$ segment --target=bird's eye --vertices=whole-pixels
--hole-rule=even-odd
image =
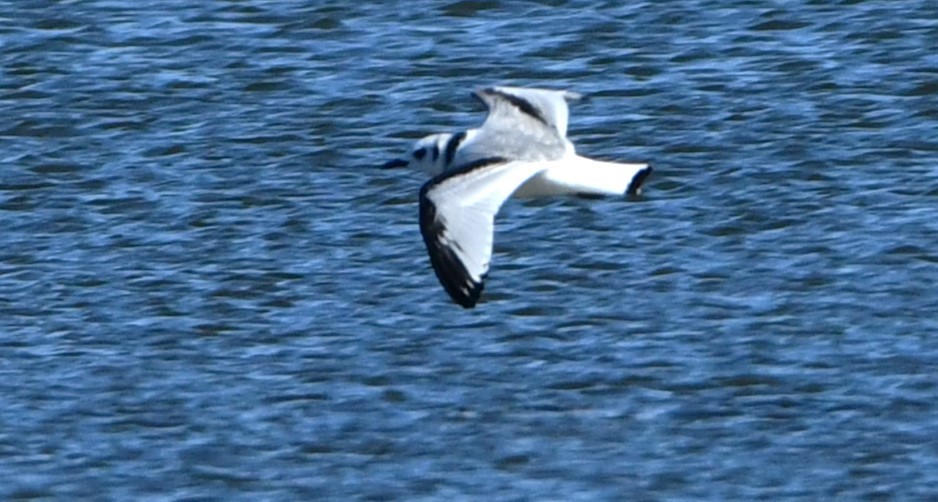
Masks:
[[[417,159],[421,161],[427,152],[426,148],[422,147],[413,152],[413,156]]]

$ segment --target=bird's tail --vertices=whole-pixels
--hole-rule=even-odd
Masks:
[[[521,197],[530,197],[565,194],[604,195],[633,195],[639,193],[644,182],[653,170],[648,164],[630,164],[600,161],[574,155],[554,164],[548,169],[522,186],[515,195]]]

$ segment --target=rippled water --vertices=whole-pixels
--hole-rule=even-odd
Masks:
[[[938,9],[929,1],[631,3],[578,1],[341,2],[21,1],[0,3],[0,345],[0,496],[5,499],[439,499],[579,499],[926,498],[938,487],[938,293]],[[421,175],[373,169],[424,134],[476,125],[483,116],[467,90],[491,84],[572,88],[593,98],[572,108],[570,134],[581,152],[598,158],[650,161],[657,169],[640,200],[510,202],[500,216],[492,272],[480,307],[468,312],[450,303],[430,270],[415,220]]]

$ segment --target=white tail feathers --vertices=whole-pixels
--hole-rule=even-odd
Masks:
[[[569,194],[613,195],[637,194],[643,182],[653,169],[646,164],[626,164],[593,160],[575,155],[570,155],[559,161],[552,162],[550,167],[521,186],[515,193],[515,197],[534,197]]]

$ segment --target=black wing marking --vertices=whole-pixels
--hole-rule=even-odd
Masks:
[[[456,170],[440,173],[422,186],[419,197],[419,218],[421,233],[429,255],[431,264],[442,286],[454,301],[465,308],[473,308],[478,301],[484,288],[484,275],[477,282],[457,254],[458,244],[448,239],[446,221],[437,212],[436,205],[426,194],[445,179],[467,173],[472,170],[498,163],[505,163],[506,159],[495,157],[479,160],[465,165]]]
[[[486,88],[480,91],[489,95],[499,97],[514,106],[520,111],[547,126],[551,128],[551,125],[541,112],[529,101],[521,97],[501,91],[495,88]]]
[[[478,301],[484,287],[484,283],[473,280],[470,274],[454,251],[443,239],[446,229],[445,221],[437,219],[435,205],[421,193],[420,201],[420,220],[421,232],[426,245],[432,266],[442,286],[454,301],[465,308],[473,308]]]

